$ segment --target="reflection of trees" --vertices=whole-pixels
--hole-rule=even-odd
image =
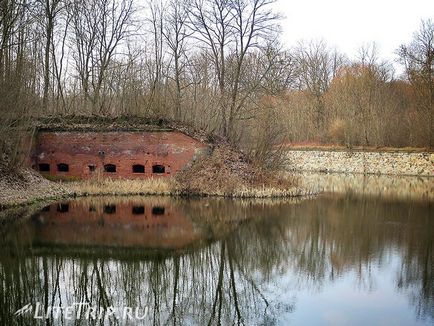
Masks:
[[[196,250],[175,253],[171,256],[159,255],[138,259],[136,254],[129,259],[128,250],[122,249],[112,253],[112,258],[93,257],[88,255],[74,258],[61,255],[32,256],[27,244],[31,234],[23,236],[22,228],[19,237],[8,237],[8,249],[0,254],[0,325],[29,324],[27,319],[12,317],[15,310],[30,302],[40,301],[50,305],[67,305],[73,302],[89,302],[100,307],[116,306],[149,307],[149,314],[143,324],[161,325],[210,324],[250,324],[263,321],[272,324],[279,314],[279,309],[293,310],[292,302],[283,307],[275,305],[263,287],[277,274],[295,271],[302,286],[320,286],[351,270],[356,272],[361,282],[371,283],[373,276],[366,272],[372,264],[382,264],[393,251],[401,253],[403,267],[397,275],[397,288],[408,293],[420,316],[434,317],[433,254],[433,231],[432,207],[427,204],[390,203],[367,198],[355,199],[350,197],[332,198],[323,197],[293,205],[282,202],[229,202],[209,200],[205,206],[203,201],[178,202],[178,207],[187,215],[193,216],[198,227],[208,229],[206,233],[214,238],[225,234],[225,238]],[[214,216],[220,222],[210,226],[205,216]],[[251,217],[256,217],[247,223],[242,222]]]
[[[398,289],[405,290],[410,293],[410,299],[412,303],[416,308],[417,315],[422,317],[429,316],[434,319],[434,261],[433,234],[434,224],[431,216],[426,216],[426,228],[422,225],[405,239],[406,245],[402,266],[402,270],[398,272]]]
[[[32,228],[20,228],[15,237],[8,238],[9,254],[5,252],[1,255],[1,297],[3,301],[0,324],[9,324],[30,321],[12,317],[15,310],[30,302],[42,301],[47,306],[66,305],[75,302],[90,302],[98,307],[119,306],[148,307],[150,314],[144,324],[160,325],[164,324],[249,324],[249,320],[261,318],[267,309],[268,303],[261,291],[256,279],[251,274],[252,269],[266,273],[284,257],[284,250],[278,252],[279,244],[286,244],[278,238],[266,236],[267,232],[256,237],[263,245],[263,252],[259,253],[249,242],[249,237],[245,237],[242,231],[233,231],[238,224],[255,214],[260,217],[276,207],[276,215],[284,206],[270,202],[257,204],[250,202],[240,202],[226,207],[222,201],[210,201],[201,214],[200,202],[192,201],[188,204],[182,203],[177,204],[187,215],[195,215],[198,227],[208,229],[207,234],[213,238],[229,234],[226,240],[215,242],[198,250],[191,250],[184,254],[176,254],[172,257],[156,256],[151,259],[138,260],[135,252],[134,259],[128,259],[128,253],[118,253],[122,260],[103,259],[89,256],[74,258],[51,255],[45,247],[43,256],[33,256],[29,251],[30,235],[23,241],[23,234]],[[220,222],[211,226],[199,217],[214,214]],[[253,222],[259,227],[261,219],[257,219]],[[279,231],[271,231],[283,236],[283,229]],[[241,228],[248,227],[248,223]]]
[[[347,197],[322,198],[312,201],[307,201],[293,207],[287,227],[295,251],[292,254],[295,259],[295,267],[304,271],[303,278],[310,275],[318,285],[327,280],[333,280],[338,276],[350,270],[356,273],[362,286],[371,287],[375,281],[370,272],[373,265],[382,265],[398,253],[402,267],[398,272],[397,281],[397,288],[407,291],[419,315],[434,318],[434,265],[433,236],[434,224],[432,203],[410,202],[389,202],[366,197]]]

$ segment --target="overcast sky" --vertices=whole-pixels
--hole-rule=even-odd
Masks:
[[[281,22],[283,30],[282,42],[289,46],[296,44],[298,40],[324,39],[330,45],[353,58],[361,46],[370,42],[376,42],[381,57],[392,60],[396,58],[394,52],[400,44],[407,43],[411,40],[414,31],[418,29],[421,19],[434,18],[434,0],[362,0],[356,1],[346,0],[277,0],[276,9],[285,16]]]

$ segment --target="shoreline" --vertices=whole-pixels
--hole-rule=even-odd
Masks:
[[[43,186],[36,189],[29,187],[25,190],[21,190],[19,195],[10,195],[5,198],[0,195],[0,211],[7,209],[34,205],[41,203],[46,203],[83,197],[92,197],[115,196],[121,197],[130,196],[156,196],[179,197],[215,197],[235,199],[243,199],[285,198],[289,198],[318,195],[319,191],[297,187],[292,187],[288,189],[278,189],[270,187],[242,187],[235,189],[232,193],[214,192],[205,192],[183,193],[174,183],[172,179],[151,179],[141,180],[121,179],[115,180],[111,179],[95,180],[89,180],[69,182],[55,182],[44,179]],[[3,185],[0,189],[2,193],[9,191]]]
[[[45,190],[40,188],[37,196],[31,189],[27,194],[23,193],[18,197],[9,197],[7,201],[0,197],[0,212],[8,209],[39,206],[49,203],[80,198],[103,197],[113,196],[117,197],[138,196],[150,197],[155,196],[182,198],[206,198],[249,199],[277,199],[306,197],[329,193],[335,193],[340,194],[349,192],[360,194],[393,198],[397,199],[434,200],[432,180],[431,176],[381,175],[337,172],[331,173],[322,172],[298,171],[287,175],[298,180],[298,186],[290,188],[285,191],[264,187],[260,189],[256,188],[239,190],[231,194],[217,193],[194,193],[184,194],[178,189],[170,187],[170,180],[165,179],[131,180],[114,180],[110,179],[67,182],[55,182],[46,180],[48,186]],[[5,189],[0,189],[4,193]]]
[[[292,175],[299,180],[299,186],[308,188],[314,186],[321,190],[325,194],[329,193],[336,194],[346,194],[350,193],[359,196],[379,197],[392,200],[429,201],[434,202],[434,185],[433,178],[428,176],[387,175],[362,174],[356,173],[332,173],[310,172],[293,172]]]
[[[297,178],[300,182],[296,185],[285,188],[275,188],[262,185],[255,186],[237,185],[228,191],[209,187],[204,190],[183,191],[174,178],[153,178],[141,180],[135,179],[96,179],[66,182],[58,181],[51,181],[42,177],[39,173],[29,169],[23,169],[15,177],[4,172],[0,173],[0,210],[16,207],[20,207],[45,202],[59,201],[81,197],[100,196],[153,196],[198,197],[249,198],[286,198],[317,195],[332,189],[357,189],[357,185],[349,187],[349,184],[362,182],[362,179],[381,178],[373,184],[390,189],[398,186],[396,182],[388,183],[386,179],[413,177],[434,178],[434,154],[427,152],[363,152],[359,151],[291,149],[288,152],[288,165],[283,179]],[[424,195],[425,198],[432,199],[431,195]],[[403,187],[401,182],[399,188]]]

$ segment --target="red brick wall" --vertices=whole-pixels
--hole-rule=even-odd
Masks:
[[[68,177],[89,178],[97,174],[118,178],[147,178],[153,176],[168,176],[174,174],[184,167],[205,149],[206,145],[182,133],[173,131],[133,132],[126,131],[110,132],[57,132],[46,131],[38,133],[32,156],[32,166],[39,171],[39,164],[45,163],[50,165],[50,171],[40,173],[58,177]],[[135,164],[145,165],[145,173],[133,173],[131,168]],[[152,173],[152,165],[163,165],[166,173],[162,174]],[[104,172],[104,167],[107,163],[116,165],[116,173]],[[61,163],[69,164],[69,172],[60,172],[56,165]],[[90,172],[89,165],[93,165],[97,168],[95,172]]]

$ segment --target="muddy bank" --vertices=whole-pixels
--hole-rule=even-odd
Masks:
[[[21,169],[18,171],[12,172],[0,167],[0,208],[34,203],[45,200],[63,198],[71,195],[71,192],[61,184],[50,181],[44,178],[38,173],[30,169]]]

